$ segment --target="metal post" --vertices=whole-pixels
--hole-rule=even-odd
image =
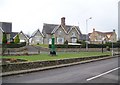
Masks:
[[[87,19],[86,20],[86,51],[88,51],[88,20],[93,18],[91,17]]]
[[[102,54],[103,52],[103,39],[102,41]]]
[[[88,35],[87,37],[88,33],[87,35],[88,31],[88,19],[86,19],[86,51],[88,51],[88,46],[87,39]]]
[[[112,57],[113,55],[113,40],[112,42]]]

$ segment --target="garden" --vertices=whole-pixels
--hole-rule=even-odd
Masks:
[[[0,56],[0,59],[3,59],[5,62],[5,60],[10,63],[11,62],[17,62],[18,60],[18,62],[22,61],[20,62],[33,61],[42,61],[57,60],[61,59],[76,58],[91,57],[95,56],[110,55],[112,54],[109,52],[102,52],[104,53],[100,52],[57,52],[57,55],[56,56],[52,56],[47,53],[42,53],[37,55],[33,55],[19,56]]]

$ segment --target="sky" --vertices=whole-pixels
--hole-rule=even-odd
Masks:
[[[27,34],[31,34],[38,29],[40,29],[42,32],[43,24],[43,23],[54,24],[60,24],[61,22],[61,17],[65,17],[66,19],[66,24],[68,25],[72,25],[79,26],[82,33],[84,34],[88,33],[86,31],[86,19],[89,19],[88,22],[88,31],[89,33],[93,31],[93,28],[95,28],[95,30],[104,32],[113,31],[113,29],[115,29],[117,34],[118,30],[118,1],[120,1],[120,0],[0,0],[0,21],[3,22],[12,22],[12,31],[15,32],[20,32],[21,30],[25,33]],[[90,19],[88,18],[92,17],[92,19]]]

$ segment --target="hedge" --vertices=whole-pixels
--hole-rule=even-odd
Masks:
[[[56,48],[86,48],[86,44],[78,45],[68,45],[64,44],[62,45],[55,45]],[[91,48],[103,48],[101,47],[106,48],[107,47],[112,48],[112,43],[108,43],[110,44],[107,43],[105,44],[88,44],[88,47]],[[120,48],[120,43],[113,43],[113,48]],[[51,48],[51,45],[49,45],[49,48]]]
[[[10,48],[19,48],[25,46],[26,46],[26,42],[23,42],[19,43],[13,43],[7,44],[3,44],[3,47]]]
[[[55,45],[56,48],[80,48],[82,46],[78,45],[68,45],[64,44],[62,45]],[[49,45],[49,48],[51,48],[51,45]]]

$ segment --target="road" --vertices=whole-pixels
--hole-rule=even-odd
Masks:
[[[75,65],[73,66],[65,67],[54,69],[42,71],[30,73],[17,75],[4,77],[2,79],[3,83],[118,83],[118,71],[120,67],[118,65],[118,60],[120,60],[120,58],[116,57],[118,58],[115,58],[104,60],[93,62],[88,63],[84,64]]]

